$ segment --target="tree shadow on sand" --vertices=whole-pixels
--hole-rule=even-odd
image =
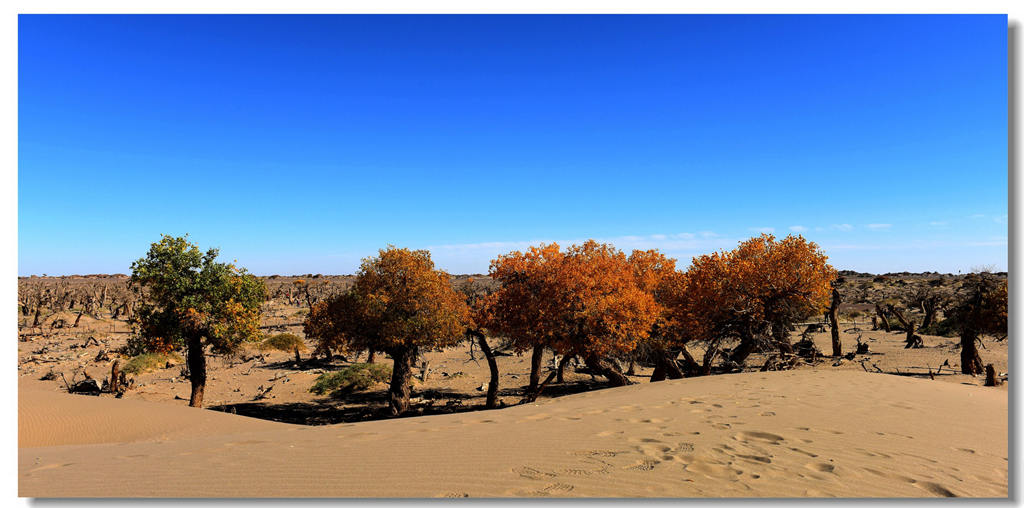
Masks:
[[[207,409],[266,420],[311,426],[458,413],[487,410],[480,395],[443,389],[427,389],[414,392],[413,402],[405,413],[397,417],[389,415],[387,403],[387,391],[381,390],[360,392],[338,393],[310,402],[275,403],[270,401],[257,401],[211,406]],[[548,385],[543,392],[542,398],[549,398],[585,392],[605,387],[607,383],[590,380]],[[499,397],[503,399],[505,404],[497,409],[518,405],[526,393],[524,387],[510,387],[499,391]],[[479,399],[480,403],[467,403],[472,399]]]

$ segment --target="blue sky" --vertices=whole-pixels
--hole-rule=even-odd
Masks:
[[[686,264],[693,255],[729,247],[760,231],[802,234],[823,246],[836,268],[869,271],[966,271],[979,264],[1007,268],[1007,19],[1001,16],[19,16],[19,20],[19,274],[124,273],[161,233],[184,235],[259,274],[352,273],[362,258],[389,244],[430,249],[438,266],[456,273],[484,273],[494,255],[542,241],[605,240],[623,249],[660,248]]]

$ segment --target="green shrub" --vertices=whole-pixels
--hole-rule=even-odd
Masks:
[[[376,383],[390,381],[392,373],[391,367],[385,364],[379,364],[357,363],[338,371],[321,374],[317,379],[309,391],[319,395],[341,391],[345,392],[366,390]]]
[[[927,327],[916,330],[919,334],[948,337],[955,337],[959,336],[959,328],[958,323],[953,319],[947,318],[942,320],[936,321]]]
[[[287,352],[292,352],[296,349],[304,352],[308,349],[303,340],[295,334],[287,333],[280,333],[265,338],[259,345],[259,350],[275,350]]]
[[[168,361],[172,361],[179,364],[184,362],[183,358],[178,354],[173,352],[167,353],[145,353],[131,358],[121,370],[129,374],[139,374],[154,370],[165,368]]]

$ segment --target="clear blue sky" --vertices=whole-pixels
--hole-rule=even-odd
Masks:
[[[21,16],[19,20],[19,274],[124,273],[160,234],[188,234],[202,247],[214,246],[257,274],[352,273],[361,259],[388,244],[431,249],[438,266],[457,273],[485,272],[492,256],[539,241],[607,240],[624,249],[660,247],[686,265],[693,255],[729,247],[767,227],[782,236],[796,230],[825,247],[835,267],[868,271],[957,271],[988,263],[1005,270],[1007,258],[1007,18],[995,16]]]

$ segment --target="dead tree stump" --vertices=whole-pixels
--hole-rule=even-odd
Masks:
[[[985,368],[986,376],[985,386],[998,386],[1001,384],[1001,380],[997,375],[993,364],[989,363]]]
[[[910,348],[924,348],[923,339],[919,336],[914,333],[915,329],[915,325],[914,321],[909,321],[906,326],[907,332],[905,344],[905,349]]]
[[[833,357],[842,357],[842,346],[839,331],[838,309],[841,302],[841,298],[837,289],[833,287],[831,304],[828,313],[831,323],[832,353]]]
[[[119,367],[119,360],[115,360],[112,365],[111,369],[110,382],[110,393],[118,393],[120,385],[121,373]]]

